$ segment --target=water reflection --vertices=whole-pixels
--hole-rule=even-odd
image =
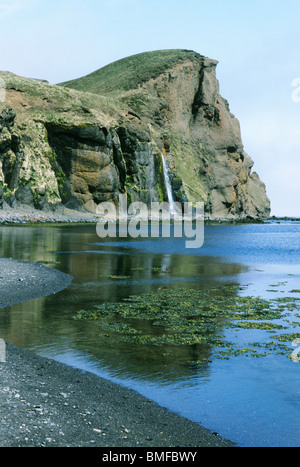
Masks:
[[[208,289],[227,283],[247,284],[245,294],[268,298],[288,296],[293,289],[299,289],[300,277],[300,223],[283,223],[270,225],[210,226],[206,229],[204,248],[198,250],[185,250],[185,239],[122,240],[114,241],[98,240],[95,226],[4,226],[0,228],[0,256],[40,262],[74,276],[72,286],[56,295],[0,310],[0,337],[44,355],[109,378],[139,391],[164,406],[208,427],[243,446],[299,446],[299,366],[285,357],[274,355],[261,359],[234,357],[227,361],[214,359],[209,363],[210,348],[202,346],[175,347],[139,347],[127,344],[109,345],[99,339],[100,329],[95,322],[73,321],[72,316],[80,310],[92,307],[96,304],[119,301],[133,294],[140,294],[167,289],[188,288]]]
[[[1,336],[14,344],[46,354],[50,353],[53,358],[65,353],[84,355],[87,359],[119,376],[126,376],[163,381],[176,381],[191,377],[196,373],[207,374],[209,367],[210,348],[204,345],[182,346],[157,346],[104,342],[99,337],[99,326],[94,322],[77,322],[72,318],[79,310],[90,308],[97,304],[120,301],[131,295],[142,294],[167,288],[209,288],[217,286],[220,280],[233,282],[246,268],[240,264],[222,262],[219,258],[185,255],[184,239],[174,239],[176,253],[171,253],[162,246],[160,239],[134,241],[126,240],[114,243],[104,240],[100,241],[96,234],[95,226],[84,225],[80,226],[24,226],[2,228],[0,233],[1,243],[0,256],[38,262],[42,262],[49,267],[53,267],[73,276],[74,280],[69,288],[55,295],[10,307],[1,311],[0,318]],[[197,366],[190,362],[200,361]]]

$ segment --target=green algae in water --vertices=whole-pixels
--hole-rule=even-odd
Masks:
[[[300,339],[300,333],[291,333],[289,334],[285,334],[276,336],[275,339],[282,342],[291,342]]]
[[[127,343],[152,347],[159,346],[192,346],[209,348],[211,355],[217,358],[227,359],[233,356],[256,357],[264,357],[271,354],[289,356],[291,352],[291,343],[300,335],[294,332],[286,333],[289,328],[294,328],[300,325],[295,319],[300,317],[296,314],[292,315],[294,311],[300,311],[300,298],[283,297],[267,300],[259,297],[243,296],[238,296],[238,292],[243,289],[237,286],[226,286],[209,290],[183,289],[168,289],[136,296],[131,296],[118,303],[105,303],[97,306],[91,310],[81,310],[74,318],[78,320],[94,320],[99,327],[99,342],[104,340],[108,344]],[[232,334],[232,340],[227,338],[231,333],[226,332],[227,339],[223,333],[229,329],[233,334],[240,330],[251,340],[253,332],[263,332],[262,341],[253,343],[249,342],[239,342]]]
[[[130,276],[114,275],[108,275],[106,276],[105,277],[112,280],[126,280],[130,278]]]

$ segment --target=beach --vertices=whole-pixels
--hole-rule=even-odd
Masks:
[[[233,443],[222,438],[217,434],[166,409],[132,390],[116,384],[90,373],[79,370],[19,348],[10,343],[6,343],[6,361],[0,364],[0,447],[232,447]],[[72,277],[39,264],[23,262],[0,258],[0,296],[1,308],[16,303],[56,293],[70,285]]]

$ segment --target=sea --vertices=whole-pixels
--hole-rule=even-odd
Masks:
[[[0,309],[0,337],[20,347],[133,389],[172,411],[180,414],[242,447],[298,447],[300,443],[300,226],[299,220],[284,220],[275,219],[259,223],[205,223],[203,247],[188,249],[185,237],[111,238],[99,238],[95,224],[14,225],[0,226],[0,257],[37,262],[71,275],[73,279],[71,286],[53,295]],[[104,337],[99,321],[74,319],[81,310],[94,310],[98,305],[122,303],[132,297],[159,294],[167,290],[225,290],[226,286],[235,291],[231,301],[234,305],[236,296],[262,299],[270,303],[289,303],[287,310],[275,322],[286,337],[284,344],[287,351],[278,351],[278,343],[272,330],[257,327],[246,329],[224,326],[224,338],[242,346],[254,341],[258,346],[269,341],[268,351],[259,356],[241,352],[220,358],[213,346],[200,347],[195,344],[179,346],[116,341],[114,345]],[[144,333],[153,331],[151,322],[141,322],[139,330]]]

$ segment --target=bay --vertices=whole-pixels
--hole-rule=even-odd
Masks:
[[[99,239],[94,225],[68,225],[2,226],[0,233],[0,256],[42,263],[73,276],[73,283],[69,288],[51,296],[16,305],[0,310],[0,336],[16,345],[86,371],[90,371],[137,390],[162,405],[199,423],[242,446],[299,446],[300,440],[299,394],[300,390],[300,363],[272,352],[263,358],[239,355],[222,359],[216,358],[212,346],[147,346],[121,342],[112,345],[103,340],[99,323],[92,321],[76,321],[73,316],[81,310],[89,310],[100,304],[120,302],[129,297],[170,290],[190,289],[203,291],[236,287],[238,296],[259,297],[270,301],[291,296],[296,301],[300,296],[295,291],[300,289],[300,224],[296,221],[281,221],[261,224],[229,224],[205,225],[205,244],[201,249],[187,250],[184,238],[112,239]],[[224,327],[224,336],[234,342],[247,345],[248,341],[263,342],[268,338],[268,332],[258,329],[238,330]],[[284,320],[279,323],[288,327],[294,333],[299,333],[299,311],[294,310],[289,317],[289,323]],[[297,351],[292,341],[286,343],[293,353]],[[142,332],[149,324],[143,322]]]

